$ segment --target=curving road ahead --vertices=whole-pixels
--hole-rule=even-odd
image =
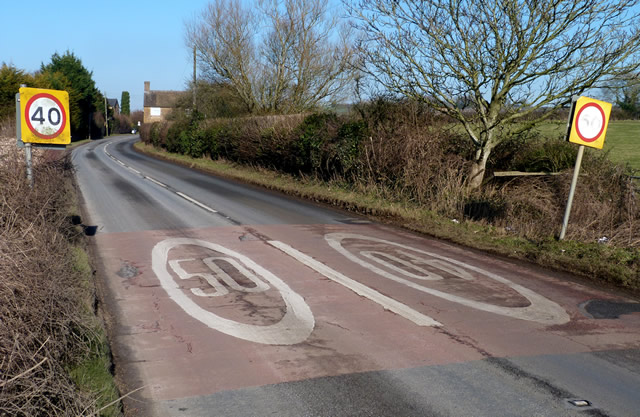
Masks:
[[[536,415],[540,416],[591,415],[635,416],[640,408],[640,304],[623,296],[581,284],[570,277],[497,258],[282,195],[211,176],[136,153],[131,146],[138,137],[128,136],[93,142],[73,150],[73,158],[86,212],[85,225],[96,231],[93,241],[101,262],[100,280],[112,324],[112,340],[117,376],[125,392],[137,390],[125,401],[128,415],[179,416],[455,416]]]

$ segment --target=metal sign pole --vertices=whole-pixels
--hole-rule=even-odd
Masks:
[[[27,177],[29,184],[29,185],[32,189],[33,185],[32,163],[32,144],[30,143],[26,143],[25,145],[26,167],[27,173]]]
[[[567,127],[567,141],[574,143],[579,145],[573,176],[559,240],[563,240],[565,237],[583,156],[585,146],[600,149],[603,147],[612,104],[583,96],[578,98],[573,97],[572,104]]]
[[[16,93],[15,97],[16,103],[16,128],[17,148],[23,148],[26,144],[22,141],[21,122],[21,118],[20,97],[20,93]],[[22,84],[21,87],[26,87],[26,85]]]
[[[16,130],[17,146],[25,148],[26,167],[27,175],[27,179],[30,187],[33,188],[32,160],[32,147],[31,143],[25,143],[22,141],[21,120],[22,116],[20,108],[20,93],[17,93],[15,97],[16,101]],[[21,87],[26,87],[26,84],[21,84],[20,88]]]
[[[559,240],[563,240],[566,234],[569,218],[574,196],[579,173],[584,152],[584,145],[580,145],[578,151],[571,185],[566,209],[564,216],[562,228],[559,238]]]

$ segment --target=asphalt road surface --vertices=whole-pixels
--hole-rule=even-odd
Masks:
[[[640,416],[640,304],[620,294],[595,288],[563,275],[498,258],[380,224],[349,214],[201,173],[136,153],[131,146],[137,137],[129,136],[92,142],[74,150],[73,159],[85,206],[84,224],[91,233],[101,263],[99,276],[113,323],[112,341],[117,376],[130,394],[126,403],[128,415],[186,416]]]

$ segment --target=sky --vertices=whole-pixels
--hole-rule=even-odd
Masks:
[[[121,91],[129,91],[131,99],[131,111],[143,109],[144,81],[150,81],[152,90],[183,90],[193,75],[192,55],[186,46],[184,32],[185,22],[190,21],[205,8],[208,0],[111,0],[102,2],[82,0],[61,0],[56,2],[40,0],[0,0],[0,63],[4,62],[28,72],[38,71],[43,63],[48,64],[54,53],[64,54],[67,50],[73,52],[92,73],[97,88],[109,98],[121,99]]]

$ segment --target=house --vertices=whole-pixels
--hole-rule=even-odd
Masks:
[[[143,122],[148,123],[164,121],[168,115],[173,109],[178,100],[186,93],[182,91],[174,91],[150,90],[150,81],[144,81],[144,115]]]
[[[107,98],[107,104],[109,108],[113,110],[113,114],[116,115],[120,114],[120,109],[119,104],[117,99],[113,99]]]

